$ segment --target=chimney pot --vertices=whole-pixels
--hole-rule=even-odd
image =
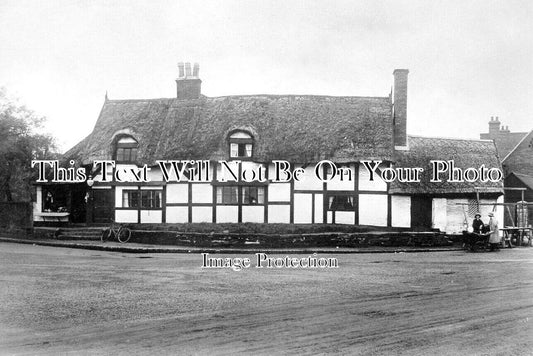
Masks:
[[[189,62],[184,63],[179,61],[178,65],[179,71],[179,76],[176,80],[177,88],[177,99],[183,100],[198,99],[201,97],[201,81],[198,76],[199,74],[199,64],[197,63],[194,64],[194,77],[191,73],[191,63]]]
[[[193,76],[197,78],[199,77],[199,65],[198,63],[194,63],[193,70]]]

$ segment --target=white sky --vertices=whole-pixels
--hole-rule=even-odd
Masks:
[[[42,1],[0,0],[0,84],[29,107],[48,118],[48,131],[55,135],[62,150],[68,149],[91,132],[100,111],[107,89],[110,99],[174,97],[178,61],[199,62],[203,94],[210,96],[249,94],[294,94],[388,96],[392,83],[392,71],[396,68],[409,68],[408,133],[418,135],[479,138],[479,132],[487,132],[490,116],[496,116],[513,131],[530,131],[533,126],[533,0],[467,1],[287,1],[226,1],[93,1]]]

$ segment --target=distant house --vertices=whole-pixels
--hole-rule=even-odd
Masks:
[[[190,64],[180,64],[176,98],[163,99],[126,100],[105,100],[93,132],[64,155],[65,160],[73,160],[87,168],[95,182],[91,189],[85,184],[71,184],[65,203],[69,211],[85,211],[86,222],[107,222],[113,220],[130,223],[246,223],[344,224],[427,229],[436,228],[450,232],[460,232],[475,211],[464,207],[479,195],[484,203],[502,201],[502,183],[457,184],[385,182],[378,173],[373,181],[361,161],[382,161],[380,167],[428,167],[430,159],[456,160],[456,166],[463,168],[485,165],[501,169],[494,144],[488,141],[415,137],[407,135],[407,69],[394,70],[394,82],[392,95],[378,97],[295,95],[259,95],[208,97],[201,94],[201,82],[197,65],[191,70]],[[213,162],[206,182],[193,182],[189,177],[179,182],[165,181],[156,160],[206,160]],[[118,169],[148,165],[150,182],[144,183],[103,182],[102,172],[92,170],[93,162],[102,159],[115,159]],[[241,171],[260,168],[267,172],[265,182],[221,182],[219,160],[225,160]],[[350,179],[335,178],[325,183],[316,177],[315,166],[322,160],[330,160],[350,174]],[[274,183],[274,160],[284,160],[303,171],[301,179]],[[54,185],[37,186],[36,211],[42,211],[44,198]],[[323,173],[331,175],[333,171],[324,168]]]
[[[505,176],[504,184],[506,188],[519,188],[526,189],[523,191],[512,189],[505,190],[505,203],[516,203],[523,199],[528,202],[533,202],[533,130],[529,132],[511,132],[508,127],[501,126],[498,117],[489,120],[489,133],[481,133],[480,137],[484,139],[492,139],[496,144]],[[516,211],[511,211],[512,218],[506,215],[506,224],[516,223],[517,217]],[[529,206],[529,217],[533,219],[533,206]]]

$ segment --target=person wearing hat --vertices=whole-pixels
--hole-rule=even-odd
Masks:
[[[473,232],[476,233],[481,233],[484,225],[483,221],[481,219],[481,215],[480,213],[476,213],[472,224]]]
[[[489,212],[488,217],[489,215],[489,234],[490,232],[489,238],[490,250],[493,251],[498,247],[501,241],[499,234],[498,226],[498,222],[496,218],[495,219],[494,214],[493,212]]]

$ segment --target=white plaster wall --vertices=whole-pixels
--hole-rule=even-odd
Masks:
[[[188,223],[188,207],[180,206],[174,206],[170,207],[166,207],[166,222],[169,223]]]
[[[184,183],[186,184],[169,184],[167,185],[166,194],[166,202],[169,203],[187,203],[188,201],[188,184]]]
[[[269,205],[268,208],[268,222],[271,223],[290,223],[290,205]]]
[[[164,188],[161,186],[141,186],[141,190],[161,190]]]
[[[155,165],[157,166],[149,167],[150,169],[147,174],[149,181],[156,182],[162,182],[163,180],[163,176],[161,171],[158,165]]]
[[[294,223],[312,223],[312,194],[298,193],[300,194],[294,194]]]
[[[332,221],[333,212],[331,211],[327,211],[326,213],[327,223],[330,224],[331,224],[333,220]]]
[[[216,215],[217,223],[237,223],[238,221],[238,207],[236,206],[217,206],[216,209]]]
[[[243,174],[242,181],[245,182],[244,178],[249,181],[251,180],[254,182],[258,182],[260,181],[260,177],[259,173],[258,168],[261,167],[262,173],[262,178],[266,178],[266,170],[267,170],[265,165],[249,161],[244,161],[241,163]]]
[[[42,212],[42,187],[40,186],[36,186],[36,199],[33,203],[33,220],[36,221],[42,221],[42,217],[37,216],[35,215]]]
[[[264,207],[262,206],[242,206],[242,222],[263,223],[264,221]]]
[[[338,170],[336,176],[331,180],[327,182],[327,190],[331,191],[334,190],[344,190],[355,191],[355,169],[354,165],[343,166],[342,169],[349,170],[350,174],[346,173],[342,176],[343,180],[342,181],[340,173]],[[341,165],[337,165],[338,168],[341,168]]]
[[[274,201],[278,202],[278,201],[282,202],[284,201],[289,202],[290,200],[290,183],[273,183],[268,186],[268,201],[272,202]]]
[[[212,222],[212,207],[192,207],[192,222],[195,223],[208,222]]]
[[[210,184],[198,184],[192,183],[192,202],[195,203],[212,203],[213,186]]]
[[[226,182],[235,182],[233,176],[229,171],[223,164],[217,162],[217,167],[216,165],[217,173],[217,181],[222,182],[224,182],[224,177]],[[241,161],[227,161],[228,165],[231,169],[237,176],[237,181],[240,181],[241,177],[239,175],[239,162]]]
[[[473,219],[474,218],[468,215],[468,205],[460,205],[456,203],[467,204],[469,199],[447,199],[447,204],[446,208],[447,216],[447,221],[445,231],[448,233],[457,234],[461,234],[463,230],[464,230],[471,226]],[[492,204],[500,202],[503,203],[503,196],[496,199],[480,199],[480,206],[481,220],[487,224],[489,220],[488,213],[493,211],[493,205],[482,205],[485,204]],[[499,224],[499,228],[503,228],[503,206],[496,206],[495,212],[495,216],[498,220]],[[465,213],[466,215],[466,224],[465,221]]]
[[[387,195],[383,194],[359,194],[359,225],[387,226],[387,216],[388,206],[387,199],[388,201]]]
[[[294,180],[294,190],[322,190],[323,186],[323,182],[319,180],[316,176],[314,171],[315,165],[310,165],[306,167],[304,173],[299,175],[300,179],[299,181]],[[291,167],[291,171],[296,168],[301,168],[301,166],[297,166],[295,167]]]
[[[447,199],[447,203],[446,210],[447,215],[446,232],[456,234],[461,234],[463,230],[466,230],[470,223],[471,218],[468,215],[468,205],[459,205],[456,203],[467,204],[469,199]],[[465,213],[467,220],[465,223]]]
[[[338,224],[354,224],[355,222],[355,212],[351,211],[336,211],[335,214],[335,223]]]
[[[391,198],[391,223],[393,227],[411,227],[411,200],[410,196],[397,196],[393,195]]]
[[[367,168],[363,164],[359,164],[359,180],[358,184],[359,186],[359,190],[378,191],[387,191],[387,184],[381,178],[378,174],[374,174],[374,180],[370,182],[370,174]]]
[[[116,173],[122,182],[137,182],[137,180],[131,172],[132,169],[138,173],[139,169],[135,164],[116,164]]]
[[[447,198],[434,198],[432,201],[432,227],[438,229],[442,231],[446,231],[447,227],[447,222],[448,218],[447,215]]]
[[[315,219],[314,223],[323,223],[323,195],[321,194],[315,194]]]
[[[160,210],[141,210],[141,223],[162,223],[162,211]]]
[[[115,213],[115,221],[121,223],[137,223],[138,217],[138,215],[137,210],[116,210]]]

